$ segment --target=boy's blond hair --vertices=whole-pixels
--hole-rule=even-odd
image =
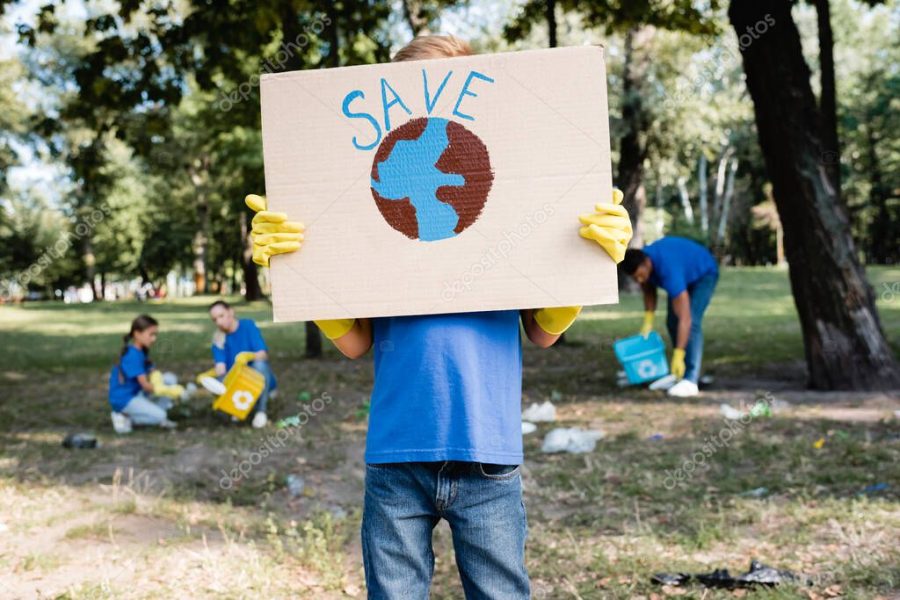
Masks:
[[[451,35],[423,35],[417,37],[396,53],[391,62],[396,62],[454,57],[472,55],[473,51],[468,43]]]

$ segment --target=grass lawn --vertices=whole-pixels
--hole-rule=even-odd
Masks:
[[[647,390],[618,388],[611,342],[639,328],[642,310],[639,296],[624,296],[619,306],[590,308],[569,332],[565,347],[525,350],[524,404],[552,399],[558,408],[558,420],[525,437],[526,457],[523,474],[529,520],[528,565],[536,598],[733,598],[744,592],[660,588],[650,583],[650,574],[662,571],[704,572],[723,567],[742,573],[752,558],[813,577],[813,587],[784,586],[745,594],[753,598],[896,598],[900,592],[900,401],[899,393],[814,393],[805,391],[802,341],[785,270],[726,269],[705,321],[706,369],[716,380],[699,398],[675,402]],[[371,358],[350,363],[329,346],[323,360],[305,360],[302,325],[272,323],[268,303],[238,304],[239,315],[257,319],[268,342],[282,394],[269,409],[274,420],[292,415],[319,398],[320,407],[302,428],[254,430],[211,415],[207,395],[173,409],[178,431],[139,430],[128,436],[115,436],[109,423],[105,381],[131,317],[147,311],[161,322],[161,338],[152,353],[156,365],[187,379],[208,367],[212,326],[205,312],[210,297],[161,303],[0,306],[0,526],[0,598],[148,598],[192,596],[214,598],[365,597],[358,535],[368,392],[372,382]],[[900,268],[870,268],[869,275],[877,294],[883,328],[896,353],[900,353]],[[598,427],[606,434],[592,453],[578,455],[540,453],[542,436],[554,426]],[[435,532],[435,598],[462,598],[448,529],[442,523]],[[775,415],[737,423],[723,420],[719,404],[748,405],[761,398],[774,401]],[[59,446],[63,435],[77,431],[94,431],[102,445],[94,450],[67,450]],[[284,482],[289,473],[304,477],[304,491],[291,497]],[[243,467],[248,476],[235,480],[227,474]]]

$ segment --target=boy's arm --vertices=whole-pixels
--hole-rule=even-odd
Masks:
[[[540,348],[547,348],[551,346],[561,337],[561,333],[550,333],[541,326],[536,318],[539,311],[549,309],[526,309],[520,311],[521,318],[526,335],[529,340]],[[553,329],[551,326],[547,329]]]
[[[350,359],[356,359],[365,355],[373,344],[372,323],[370,319],[337,319],[339,320],[315,321],[325,334],[334,344],[339,351]]]

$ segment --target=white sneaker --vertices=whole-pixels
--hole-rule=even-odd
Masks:
[[[677,380],[674,376],[670,374],[663,377],[657,380],[650,384],[649,389],[655,391],[666,391],[673,387],[676,384]]]
[[[257,412],[254,416],[252,422],[252,426],[257,429],[265,427],[267,423],[267,417],[266,413],[262,412]]]
[[[697,384],[691,381],[684,379],[682,379],[668,390],[668,395],[675,397],[692,397],[698,395],[699,391]]]
[[[132,423],[130,418],[126,415],[122,413],[113,411],[111,415],[112,424],[115,432],[118,434],[126,434],[132,432]]]

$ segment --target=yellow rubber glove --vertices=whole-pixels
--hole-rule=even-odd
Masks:
[[[685,362],[685,349],[675,348],[673,351],[670,367],[671,374],[677,379],[683,379],[686,369]]]
[[[254,361],[256,358],[256,352],[246,351],[238,353],[235,357],[235,364],[245,365],[250,362]]]
[[[612,203],[598,203],[595,207],[595,212],[581,215],[579,219],[583,225],[578,232],[584,238],[594,240],[604,249],[617,264],[623,260],[627,246],[633,234],[631,222],[627,212],[621,205],[624,195],[619,189],[613,189]]]
[[[652,311],[645,311],[644,315],[643,322],[640,333],[646,339],[653,330],[654,321],[655,313]]]
[[[173,399],[179,399],[185,392],[184,387],[180,385],[164,385],[163,378],[161,371],[155,370],[151,372],[149,380],[154,389],[153,394],[157,396],[164,396]]]
[[[536,322],[540,328],[549,334],[554,335],[560,335],[566,331],[575,321],[582,309],[581,305],[569,307],[541,308],[535,311],[534,316]]]
[[[323,320],[315,321],[315,323],[322,331],[329,340],[334,340],[344,336],[352,329],[357,319],[348,318],[346,319]]]
[[[305,228],[302,222],[288,221],[286,213],[268,211],[265,197],[253,194],[246,195],[245,202],[248,207],[256,213],[252,221],[253,260],[257,265],[268,266],[270,257],[277,254],[295,252],[300,248],[304,237],[303,233]]]
[[[213,368],[208,370],[197,375],[195,379],[195,383],[202,385],[201,379],[208,377],[215,379],[217,377],[215,368]]]

